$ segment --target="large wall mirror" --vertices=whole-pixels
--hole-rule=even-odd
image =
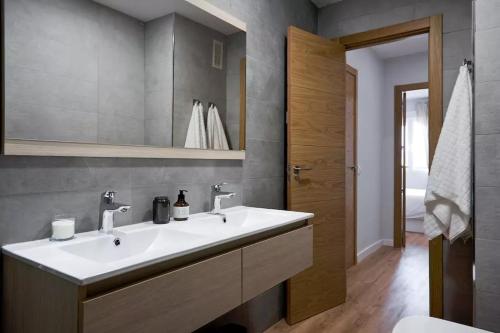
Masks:
[[[106,146],[111,156],[122,156],[111,152],[123,149],[138,151],[142,148],[157,152],[168,151],[169,157],[190,157],[189,151],[178,156],[172,153],[187,149],[201,153],[201,158],[217,157],[216,152],[226,152],[224,156],[231,159],[229,152],[245,150],[246,64],[246,28],[244,23],[202,0],[63,0],[4,0],[4,126],[5,154],[14,154],[31,145],[42,152],[64,146],[57,155],[73,155],[62,153],[83,147],[89,152]],[[104,151],[94,156],[107,156]],[[148,157],[143,152],[137,157]]]

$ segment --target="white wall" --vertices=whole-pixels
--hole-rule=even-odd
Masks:
[[[428,81],[428,57],[427,53],[419,53],[412,55],[386,59],[384,62],[384,107],[383,148],[384,172],[381,174],[383,187],[381,193],[383,200],[382,218],[383,222],[382,227],[382,238],[393,239],[393,221],[394,197],[393,193],[394,175],[394,154],[393,150],[394,144],[394,86],[399,85]]]
[[[381,240],[393,240],[393,217],[394,151],[394,86],[397,85],[427,81],[427,53],[421,53],[413,55],[387,59],[380,59],[375,52],[368,48],[347,52],[347,63],[358,70],[358,163],[361,172],[358,177],[357,198],[357,248],[358,254],[376,244],[382,244]]]
[[[382,134],[383,122],[383,97],[384,63],[371,49],[360,49],[347,52],[347,63],[358,70],[358,139],[357,156],[360,169],[357,188],[357,252],[359,253],[381,239],[382,217],[381,175],[383,171],[382,150],[384,138]]]

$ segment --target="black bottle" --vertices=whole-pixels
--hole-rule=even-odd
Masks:
[[[170,202],[167,196],[161,196],[159,197],[155,197],[153,201],[153,223],[156,224],[164,224],[169,223],[170,219]]]

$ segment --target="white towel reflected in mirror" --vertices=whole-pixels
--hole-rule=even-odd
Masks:
[[[203,105],[197,101],[193,105],[192,113],[187,132],[185,144],[185,148],[207,149],[207,141],[205,125],[203,113]]]
[[[223,125],[219,116],[218,109],[213,103],[209,108],[208,112],[207,121],[208,148],[218,150],[229,150],[229,147]]]

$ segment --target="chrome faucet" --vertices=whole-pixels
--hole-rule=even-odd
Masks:
[[[132,206],[124,204],[114,202],[114,199],[116,192],[112,191],[107,191],[102,193],[101,197],[99,213],[99,222],[98,231],[106,233],[110,233],[113,231],[114,219],[114,212],[126,213]]]
[[[223,213],[221,213],[221,201],[222,199],[231,198],[235,196],[235,192],[223,192],[222,190],[222,186],[228,184],[226,183],[219,183],[221,184],[212,185],[211,187],[210,214],[217,215],[221,216],[223,220],[224,224],[226,221],[226,215]]]

